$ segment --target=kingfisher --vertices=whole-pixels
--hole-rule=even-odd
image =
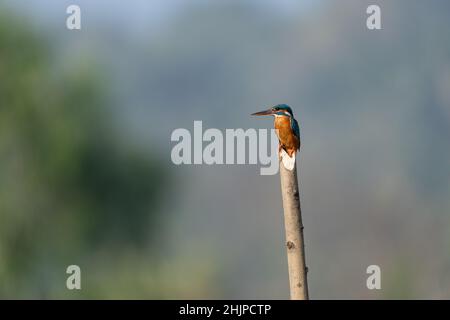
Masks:
[[[300,129],[297,120],[294,118],[292,110],[287,104],[278,104],[267,110],[254,113],[251,115],[260,116],[274,116],[274,126],[279,140],[278,153],[286,169],[290,170],[294,170],[296,153],[300,148]]]

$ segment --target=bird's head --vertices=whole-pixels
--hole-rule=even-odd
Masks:
[[[285,104],[278,104],[269,109],[262,111],[254,113],[251,115],[260,116],[267,115],[280,116],[293,117],[292,109],[287,105]]]

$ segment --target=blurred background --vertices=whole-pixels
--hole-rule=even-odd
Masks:
[[[202,120],[204,128],[270,128],[272,121],[252,118],[249,114],[281,102],[291,105],[302,129],[302,150],[298,161],[311,299],[450,299],[450,2],[443,0],[362,1],[358,0],[275,1],[137,0],[58,1],[46,0],[0,0],[0,298],[249,299],[286,299],[289,295],[279,175],[261,176],[257,165],[175,166],[171,161],[171,132],[177,128],[193,129],[193,120]],[[366,7],[371,4],[381,5],[383,30],[369,31],[366,27]],[[66,30],[66,8],[73,3],[81,6],[82,30]],[[66,268],[73,263],[82,269],[82,290],[66,290]],[[374,263],[382,268],[381,290],[366,289],[366,268]]]

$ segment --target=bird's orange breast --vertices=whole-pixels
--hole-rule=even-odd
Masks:
[[[275,129],[277,130],[277,134],[279,139],[280,146],[286,150],[290,156],[300,148],[300,142],[299,138],[297,138],[292,130],[289,117],[279,116],[281,117],[275,117],[274,124]]]

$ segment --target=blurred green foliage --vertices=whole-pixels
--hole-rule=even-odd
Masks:
[[[0,252],[0,298],[102,297],[114,296],[108,283],[94,280],[102,274],[111,281],[121,272],[115,266],[118,260],[126,259],[128,264],[143,264],[140,268],[148,267],[152,229],[157,220],[162,189],[168,180],[167,171],[147,150],[140,150],[126,143],[126,139],[117,136],[108,108],[111,103],[104,80],[93,64],[87,63],[55,70],[53,63],[56,59],[45,39],[4,12],[0,14]],[[95,286],[73,293],[66,289],[66,267],[71,264],[77,264]],[[121,281],[126,283],[116,295],[124,298],[146,274],[121,274]]]

